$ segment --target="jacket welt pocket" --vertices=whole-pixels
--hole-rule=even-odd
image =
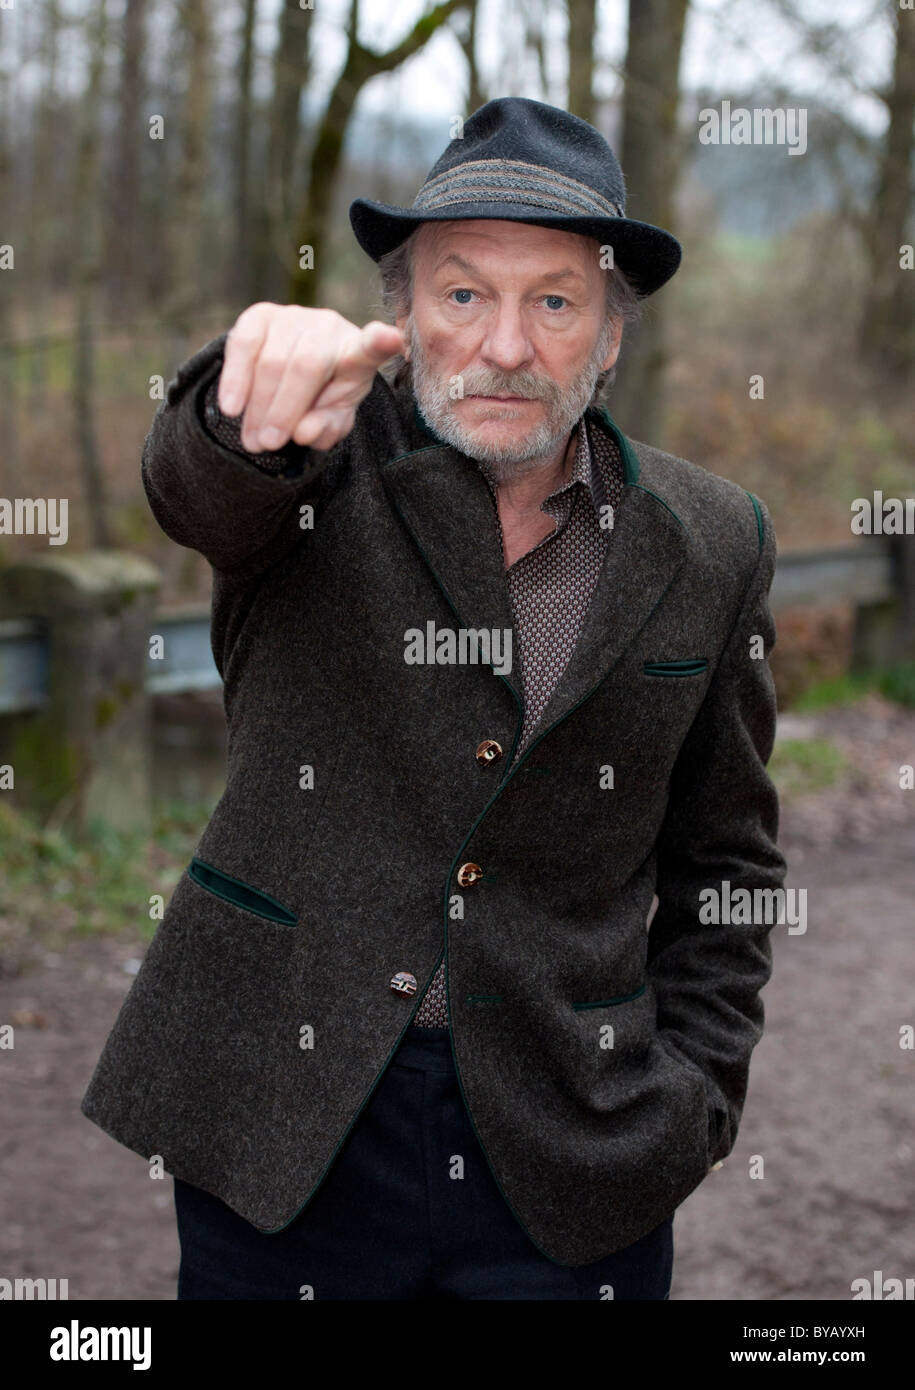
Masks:
[[[573,1002],[572,1008],[577,1011],[587,1010],[622,1004],[634,1000],[644,994],[647,986],[643,984],[640,988],[630,993],[610,998],[594,1001],[583,1001]]]
[[[676,661],[645,662],[642,669],[645,674],[653,676],[686,677],[700,674],[707,669],[708,661],[704,658],[696,658]]]
[[[297,924],[297,916],[267,893],[253,887],[194,857],[188,868],[189,877],[200,887],[225,901],[268,920],[290,926]]]

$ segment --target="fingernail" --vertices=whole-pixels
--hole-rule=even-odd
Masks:
[[[279,447],[283,440],[283,436],[279,428],[268,426],[261,429],[259,435],[259,443],[262,448],[268,450],[274,450]]]

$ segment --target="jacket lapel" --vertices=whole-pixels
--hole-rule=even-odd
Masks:
[[[513,627],[496,512],[488,484],[474,461],[425,430],[427,444],[382,466],[382,477],[390,500],[406,526],[455,615],[455,626],[477,629]],[[563,718],[600,683],[648,619],[684,561],[687,547],[685,527],[659,496],[637,481],[641,465],[632,445],[604,410],[588,409],[590,427],[609,431],[623,451],[625,482],[611,538],[577,645],[539,722],[538,737]],[[523,697],[518,660],[519,648],[515,635],[513,670],[505,679],[522,703]],[[417,626],[424,622],[427,615],[417,614]]]
[[[476,629],[514,628],[503,568],[503,557],[496,512],[488,484],[473,460],[449,446],[433,444],[391,461],[381,469],[389,498],[404,522],[455,615],[455,626]],[[516,642],[513,635],[513,670],[505,678],[521,701]],[[429,615],[416,614],[416,625],[421,627]]]
[[[639,483],[626,483],[615,515],[613,532],[577,644],[536,728],[537,739],[563,718],[603,680],[646,623],[686,558],[686,531],[679,519],[652,493]]]

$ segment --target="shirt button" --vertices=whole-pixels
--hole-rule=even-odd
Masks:
[[[475,755],[478,762],[482,765],[486,765],[500,759],[503,755],[503,750],[500,744],[496,740],[486,739],[481,742],[477,747]]]
[[[407,996],[415,994],[417,989],[417,979],[412,973],[402,971],[397,973],[390,979],[390,987],[393,992]]]
[[[477,883],[482,876],[483,871],[480,866],[474,863],[468,862],[460,867],[457,873],[457,880],[461,887],[471,886]]]

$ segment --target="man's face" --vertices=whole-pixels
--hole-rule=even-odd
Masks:
[[[590,402],[599,373],[613,367],[619,352],[622,325],[605,317],[605,280],[596,239],[528,224],[484,219],[423,224],[416,239],[412,311],[396,321],[407,336],[415,396],[426,420],[445,441],[470,457],[490,463],[501,478],[518,476],[557,454]]]

